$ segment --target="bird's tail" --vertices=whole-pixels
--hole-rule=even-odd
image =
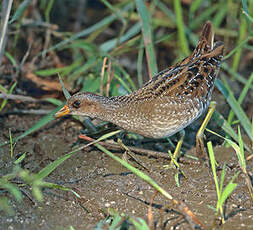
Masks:
[[[202,30],[201,36],[197,45],[193,53],[193,57],[201,56],[210,57],[216,57],[217,59],[221,59],[223,55],[223,51],[224,47],[223,42],[219,41],[215,43],[214,42],[214,35],[212,25],[212,23],[208,21],[204,26]]]

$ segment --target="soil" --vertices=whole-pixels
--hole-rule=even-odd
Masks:
[[[94,148],[90,147],[73,156],[67,160],[44,180],[71,187],[80,195],[81,199],[77,200],[72,193],[59,190],[43,189],[44,202],[35,201],[28,187],[23,189],[23,202],[17,202],[9,195],[11,204],[15,211],[15,216],[9,216],[1,211],[0,222],[1,229],[25,229],[29,230],[38,229],[44,230],[51,229],[69,229],[70,225],[76,229],[93,229],[98,222],[105,219],[105,212],[109,207],[127,215],[144,218],[146,221],[151,199],[155,192],[153,188],[103,153]],[[149,170],[141,169],[151,177],[177,200],[184,201],[202,223],[205,229],[210,229],[214,222],[218,223],[215,212],[210,206],[216,207],[217,198],[215,186],[211,171],[206,167],[193,160],[184,161],[180,165],[187,178],[180,178],[180,187],[177,187],[174,178],[176,171],[172,169],[165,169],[163,165],[168,165],[170,161],[162,158],[149,158],[145,156],[137,156],[140,160]],[[54,160],[71,150],[78,137],[82,126],[69,117],[61,120],[55,120],[41,130],[20,140],[15,147],[14,156],[27,151],[27,156],[21,166],[33,172],[37,172]],[[236,180],[237,186],[225,204],[225,211],[226,223],[219,229],[253,229],[253,208],[243,174],[239,174]],[[189,224],[183,219],[177,219],[181,217],[179,210],[168,200],[161,195],[157,195],[153,201],[152,212],[155,226],[159,226],[161,220],[165,229],[190,229]],[[1,117],[1,132],[0,143],[7,140],[9,127],[12,127],[13,135],[18,135],[33,125],[41,117],[33,115],[10,115]],[[214,148],[216,159],[221,167],[226,162],[226,175],[225,186],[239,169],[238,162],[234,150],[220,145]],[[1,159],[0,166],[0,171],[2,175],[12,170],[9,145],[0,148]],[[252,177],[253,158],[247,162],[249,172]],[[115,155],[122,156],[122,153],[116,151]],[[218,170],[219,177],[222,170]],[[163,220],[160,218],[163,212]],[[250,154],[246,153],[246,157]]]
[[[11,216],[0,210],[0,230],[38,230],[57,230],[70,229],[71,225],[75,230],[92,229],[106,219],[110,209],[115,209],[119,214],[123,213],[127,216],[144,218],[147,222],[151,200],[156,192],[151,186],[96,148],[90,146],[71,157],[58,167],[44,181],[70,187],[82,197],[78,199],[73,193],[56,189],[43,188],[43,201],[39,202],[35,199],[29,186],[20,187],[23,197],[23,202],[17,202],[11,195],[1,188],[0,194],[8,198],[15,214]],[[239,174],[235,181],[238,185],[226,202],[224,211],[226,223],[219,226],[220,221],[215,212],[217,197],[215,185],[211,171],[208,167],[201,165],[198,160],[193,160],[186,155],[196,155],[193,146],[195,142],[195,135],[204,116],[187,129],[183,149],[187,153],[181,159],[180,166],[186,176],[180,178],[180,187],[176,185],[175,178],[176,170],[172,168],[166,169],[170,162],[169,158],[155,158],[137,155],[141,163],[146,169],[141,167],[130,159],[128,161],[150,176],[176,200],[184,202],[200,221],[203,225],[203,229],[244,230],[253,229],[253,207],[243,173]],[[49,97],[58,99],[63,92],[57,76],[50,78],[37,77],[32,70],[50,69],[67,66],[73,63],[70,56],[76,57],[74,50],[53,52],[45,59],[38,58],[33,67],[30,63],[46,44],[43,38],[47,38],[46,31],[36,27],[18,29],[13,26],[9,33],[15,34],[15,31],[22,31],[21,35],[17,32],[20,37],[18,46],[13,47],[16,37],[9,40],[6,50],[10,53],[16,53],[15,60],[19,63],[25,55],[31,42],[31,52],[24,66],[24,73],[14,75],[14,67],[10,64],[5,67],[7,73],[1,79],[0,85],[9,87],[18,79],[18,85],[13,93],[19,95],[24,95],[40,99]],[[20,166],[33,173],[37,173],[56,159],[71,151],[80,141],[78,137],[84,127],[71,117],[55,120],[38,131],[19,140],[15,146],[13,158],[10,157],[10,145],[0,146],[0,177],[13,171],[13,163],[22,153],[27,152],[26,157]],[[41,102],[27,105],[26,102],[9,100],[2,114],[0,114],[0,144],[9,140],[9,128],[11,128],[13,137],[17,137],[34,125],[42,115],[12,115],[8,112],[12,110],[48,109],[45,104]],[[183,218],[177,207],[173,206],[172,202],[158,193],[154,199],[152,205],[153,225],[155,229],[190,229],[189,223]],[[206,132],[207,140],[213,140],[215,156],[218,163],[217,174],[220,178],[222,166],[226,163],[226,175],[224,184],[226,185],[240,169],[234,149],[225,147],[220,140]],[[59,31],[76,33],[79,28],[73,29],[79,5],[71,1],[55,1],[50,22],[59,27]],[[93,0],[87,3],[88,10],[85,14],[85,20],[76,25],[82,28],[88,28],[104,18],[108,10],[102,2]],[[160,47],[156,43],[156,55],[158,59],[159,70],[166,68],[178,57],[174,54],[178,48],[169,42]],[[138,54],[138,49],[125,55],[119,55],[115,57],[130,75],[137,76],[136,66]],[[96,38],[93,44],[98,47],[104,42],[117,37],[121,30],[122,22],[115,22]],[[152,150],[168,152],[168,140],[161,142],[154,140],[142,141],[135,147],[154,149]],[[223,95],[215,88],[213,98],[217,103],[216,109],[227,119],[230,109]],[[249,53],[243,53],[240,63],[241,74],[248,77],[252,70],[252,53],[249,48]],[[253,91],[250,90],[242,105],[248,117],[252,121],[253,113]],[[243,86],[231,79],[230,85],[236,98],[240,95]],[[247,162],[247,169],[252,181],[253,175],[253,156]],[[227,53],[235,47],[236,39],[225,41]],[[33,5],[27,14],[36,17],[41,10]],[[221,128],[211,122],[210,129],[222,134]],[[144,82],[148,79],[147,66],[142,69],[145,73]],[[113,150],[117,156],[125,157],[119,150]],[[79,90],[72,81],[72,93]],[[109,229],[108,223],[103,222],[103,229]],[[246,159],[252,153],[245,152]],[[52,41],[51,45],[58,44],[58,41]],[[159,33],[164,29],[160,29],[155,32]],[[246,143],[252,144],[245,138]],[[70,35],[66,33],[66,38]],[[6,58],[5,63],[9,62]]]

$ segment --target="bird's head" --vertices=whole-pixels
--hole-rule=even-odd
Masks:
[[[92,117],[96,117],[96,115],[99,111],[101,107],[101,103],[104,99],[103,98],[105,97],[91,93],[85,92],[81,92],[75,94],[69,98],[65,106],[55,114],[55,117],[61,117],[68,114],[73,115],[79,115]]]

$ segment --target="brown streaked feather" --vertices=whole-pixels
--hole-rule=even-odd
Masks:
[[[166,96],[179,96],[183,97],[191,94],[193,98],[198,95],[204,97],[208,94],[207,91],[206,86],[210,86],[212,89],[212,82],[214,82],[213,78],[215,78],[220,65],[221,59],[223,55],[223,42],[217,42],[213,47],[213,37],[212,24],[208,21],[203,28],[201,36],[199,41],[194,51],[190,56],[174,66],[163,71],[159,73],[149,81],[145,84],[143,88],[135,92],[134,93],[137,99],[144,100],[150,98],[158,97],[159,95]],[[195,89],[200,88],[202,93]]]
[[[198,43],[192,54],[180,62],[162,71],[156,75],[140,89],[127,95],[112,97],[105,97],[88,93],[79,93],[72,96],[68,101],[67,106],[70,114],[83,115],[98,118],[102,120],[109,121],[129,131],[135,132],[145,136],[156,138],[160,138],[169,136],[181,130],[199,117],[205,110],[209,104],[215,81],[223,55],[223,42],[218,42],[213,45],[213,31],[211,22],[207,22],[204,26]],[[57,116],[65,113],[62,110]],[[78,108],[76,104],[81,104]]]

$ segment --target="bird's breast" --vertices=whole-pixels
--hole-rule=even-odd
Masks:
[[[110,116],[105,119],[111,122],[126,130],[148,137],[155,138],[162,138],[170,136],[184,128],[198,118],[202,114],[206,107],[201,100],[196,99],[186,99],[182,100],[170,98],[161,98],[163,99],[149,101],[148,103],[144,102],[129,104],[126,106],[110,112]]]

